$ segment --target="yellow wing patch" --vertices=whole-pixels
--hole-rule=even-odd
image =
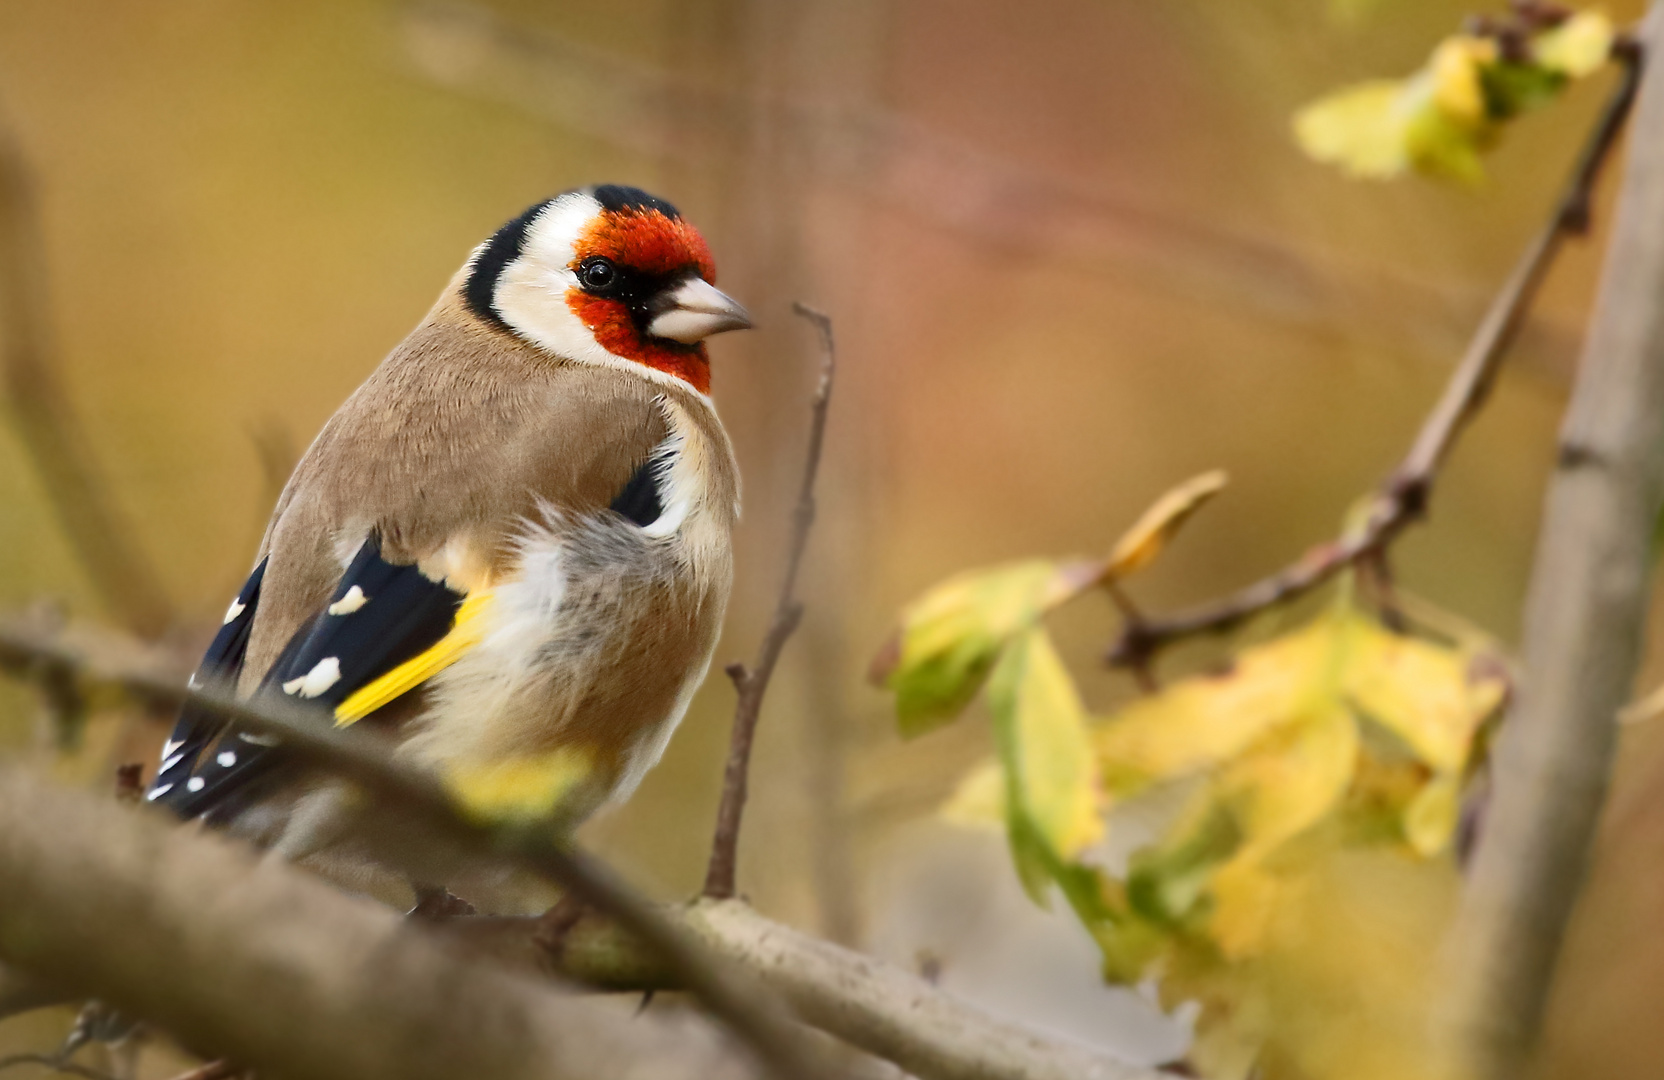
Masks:
[[[458,609],[451,629],[445,636],[426,650],[368,683],[347,697],[334,711],[336,727],[346,726],[371,714],[445,669],[482,640],[488,622],[484,616],[493,599],[493,594],[488,590],[469,595]]]

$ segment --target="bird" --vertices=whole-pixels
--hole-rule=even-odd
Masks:
[[[248,697],[281,696],[315,707],[322,722],[374,731],[399,761],[435,774],[487,809],[536,815],[570,829],[601,808],[626,800],[661,755],[708,669],[731,589],[741,481],[732,446],[711,399],[707,337],[752,326],[745,309],[715,286],[715,266],[704,238],[671,203],[627,185],[601,185],[570,190],[533,205],[476,247],[424,318],[325,423],[282,490],[249,574],[191,681]],[[421,891],[455,868],[417,866],[384,850],[395,827],[348,784],[305,768],[273,736],[234,728],[202,706],[185,706],[165,744],[145,800],[367,889],[390,873]]]

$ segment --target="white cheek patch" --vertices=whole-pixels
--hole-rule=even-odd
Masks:
[[[505,266],[498,277],[491,305],[506,325],[523,338],[563,359],[626,371],[655,382],[697,393],[685,380],[606,350],[568,304],[568,293],[579,288],[572,269],[579,237],[603,207],[591,195],[572,191],[552,202],[528,228],[520,255]]]

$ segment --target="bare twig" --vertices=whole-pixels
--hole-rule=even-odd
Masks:
[[[1664,291],[1664,79],[1655,71],[1644,80],[1610,250],[1573,397],[1561,432],[1559,464],[1552,478],[1527,601],[1523,638],[1523,678],[1493,756],[1494,794],[1450,940],[1449,1023],[1458,1076],[1486,1080],[1526,1075],[1568,918],[1581,888],[1611,769],[1618,712],[1632,693],[1649,607],[1653,532],[1664,497]],[[1650,57],[1664,50],[1664,4],[1653,3],[1643,34]]]
[[[1357,528],[1311,549],[1287,568],[1217,601],[1167,615],[1128,618],[1107,657],[1113,665],[1145,670],[1155,655],[1174,642],[1194,636],[1228,632],[1259,613],[1301,597],[1359,561],[1378,558],[1407,526],[1424,518],[1435,481],[1454,444],[1486,400],[1502,362],[1523,325],[1535,296],[1566,237],[1587,231],[1594,186],[1619,137],[1635,97],[1640,70],[1637,51],[1627,45],[1617,50],[1624,71],[1593,131],[1548,222],[1529,245],[1488,310],[1440,398],[1424,422],[1407,455],[1379,489]]]
[[[737,691],[736,708],[712,848],[703,895],[721,900],[735,896],[738,836],[747,795],[749,761],[764,696],[785,643],[800,623],[804,607],[795,597],[796,583],[815,515],[814,489],[823,447],[835,365],[835,352],[831,320],[827,315],[798,302],[792,310],[812,323],[819,334],[822,352],[821,374],[813,399],[809,440],[804,470],[793,519],[786,569],[773,619],[752,668],[736,661],[725,668]]]
[[[4,337],[0,366],[13,420],[70,543],[91,580],[115,617],[132,631],[153,638],[172,622],[173,612],[157,573],[137,545],[135,531],[112,497],[94,459],[54,365],[50,337],[42,243],[26,165],[10,133],[0,127],[0,330]]]
[[[304,762],[342,776],[367,789],[388,808],[389,820],[406,820],[468,852],[491,852],[560,883],[581,899],[612,917],[656,953],[709,1011],[747,1041],[774,1072],[794,1077],[819,1075],[819,1065],[773,1005],[740,982],[724,966],[714,962],[602,865],[557,841],[552,829],[485,825],[461,811],[434,778],[393,762],[374,740],[328,729],[313,711],[287,700],[242,701],[217,688],[192,689],[152,670],[128,667],[69,649],[56,639],[0,622],[0,667],[35,680],[66,670],[85,680],[115,685],[151,705],[177,707],[188,702],[227,719],[240,728],[281,737],[286,751]]]

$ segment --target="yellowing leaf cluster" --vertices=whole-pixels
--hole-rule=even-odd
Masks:
[[[1189,480],[1158,499],[1100,561],[1030,560],[957,576],[905,609],[901,629],[874,671],[894,693],[902,732],[913,736],[956,717],[985,686],[997,758],[967,775],[942,811],[949,820],[1003,830],[1022,885],[1043,906],[1055,884],[1100,948],[1106,979],[1129,983],[1155,977],[1168,1004],[1191,999],[1202,1004],[1197,1059],[1227,1075],[1243,1073],[1263,1047],[1287,1036],[1258,977],[1287,945],[1290,913],[1304,910],[1316,875],[1339,854],[1384,850],[1413,865],[1448,850],[1485,721],[1502,705],[1506,682],[1483,637],[1466,633],[1455,643],[1397,632],[1354,604],[1350,587],[1323,616],[1280,637],[1240,651],[1227,670],[1179,680],[1105,718],[1091,718],[1043,623],[1047,612],[1096,586],[1112,587],[1155,560],[1186,521],[1223,486],[1217,472]],[[1182,808],[1158,839],[1131,854],[1124,873],[1110,874],[1094,858],[1113,804],[1161,786],[1182,797]],[[1484,89],[1469,79],[1487,52],[1451,50],[1440,61],[1444,110],[1472,112]]]
[[[1528,38],[1523,57],[1503,50],[1495,38],[1462,34],[1439,43],[1422,69],[1400,80],[1371,80],[1336,92],[1303,108],[1293,120],[1296,139],[1307,155],[1359,177],[1384,180],[1411,171],[1473,184],[1484,178],[1481,154],[1494,143],[1505,121],[1556,98],[1571,80],[1583,78],[1600,69],[1610,59],[1617,34],[1610,18],[1598,12],[1586,10]]]

